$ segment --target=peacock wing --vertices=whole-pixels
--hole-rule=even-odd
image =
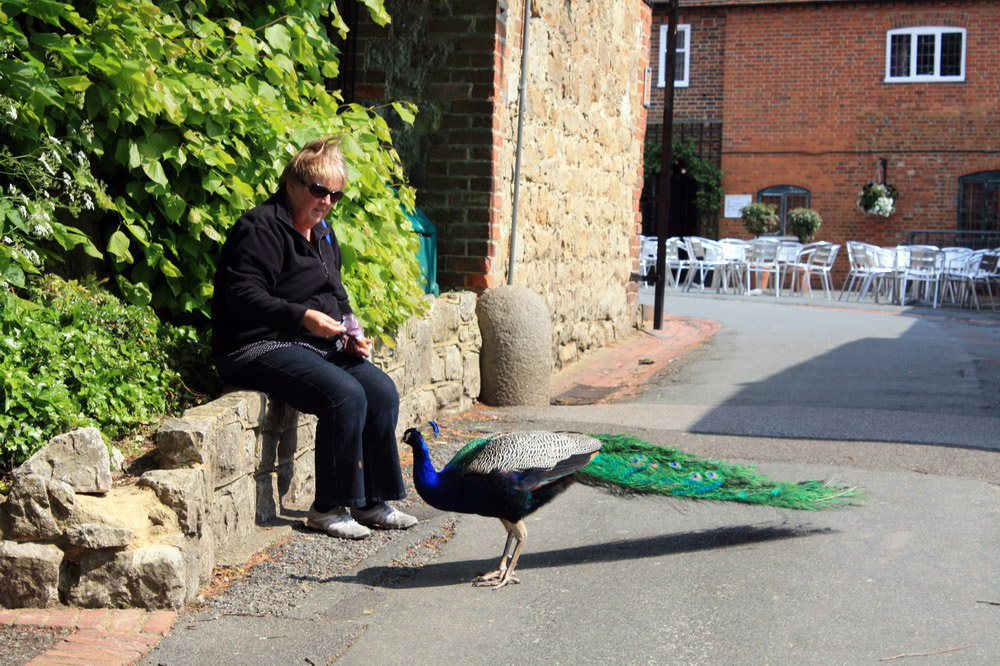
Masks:
[[[447,467],[459,470],[464,474],[516,473],[526,483],[540,485],[572,473],[588,464],[601,447],[601,442],[596,438],[582,433],[541,431],[518,431],[503,433],[475,440],[465,447],[448,463]]]

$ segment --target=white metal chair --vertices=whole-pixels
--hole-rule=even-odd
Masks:
[[[899,248],[884,248],[871,244],[863,243],[864,257],[862,270],[864,278],[858,296],[858,301],[865,299],[870,291],[873,296],[873,300],[877,303],[881,294],[885,294],[891,301],[895,299],[897,282],[901,269],[908,261],[908,250],[904,252]]]
[[[909,246],[909,263],[899,272],[900,294],[900,303],[905,305],[908,284],[912,282],[923,285],[924,299],[931,298],[933,307],[937,309],[941,280],[944,270],[944,253],[937,248],[920,246]],[[918,292],[915,286],[914,293]]]
[[[712,283],[717,291],[726,291],[728,284],[728,262],[725,258],[721,244],[716,241],[702,237],[693,236],[684,238],[689,250],[691,265],[685,285],[684,290],[689,292],[697,275],[700,289],[705,290],[707,276],[710,272]]]
[[[801,242],[797,241],[781,239],[779,243],[776,259],[778,265],[779,281],[778,287],[783,286],[784,275],[790,267],[798,261],[798,257],[804,246]],[[780,289],[776,289],[776,296],[780,297]],[[792,293],[795,293],[793,288]]]
[[[761,293],[767,280],[773,273],[774,285],[776,294],[780,294],[780,269],[777,258],[780,241],[774,238],[763,237],[752,240],[745,267],[746,281],[746,288],[750,291],[753,284],[759,285],[749,293]],[[756,275],[756,282],[751,279],[752,275]]]
[[[867,267],[866,244],[856,241],[848,241],[845,243],[848,256],[849,266],[849,270],[841,289],[840,300],[849,300],[850,295],[856,287],[859,291],[867,276]]]
[[[944,269],[941,280],[941,299],[943,304],[947,298],[954,304],[963,307],[967,301],[970,307],[980,308],[976,287],[975,277],[979,273],[982,261],[987,251],[983,250],[974,252],[970,250],[966,253],[949,253],[950,248],[945,248]]]
[[[722,248],[723,254],[727,262],[727,275],[731,279],[736,290],[740,293],[747,291],[743,281],[743,276],[750,246],[749,242],[743,239],[729,238],[718,241]]]
[[[841,245],[821,241],[804,245],[795,263],[790,265],[792,282],[791,286],[793,293],[800,288],[812,298],[812,279],[816,276],[820,277],[825,296],[828,300],[832,300],[833,288],[831,275],[833,267]]]

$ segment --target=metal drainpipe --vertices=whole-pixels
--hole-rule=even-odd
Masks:
[[[515,268],[515,246],[517,230],[517,222],[519,199],[521,162],[523,149],[522,142],[523,128],[524,104],[525,100],[528,57],[528,32],[530,20],[529,11],[529,4],[534,0],[525,0],[523,10],[521,73],[519,85],[518,106],[518,121],[516,141],[516,151],[514,177],[514,187],[512,207],[512,222],[509,246],[509,260],[507,282],[508,286],[513,284]]]

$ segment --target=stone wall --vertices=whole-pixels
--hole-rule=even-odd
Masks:
[[[300,414],[256,391],[234,391],[164,422],[156,434],[157,468],[143,474],[134,485],[112,486],[108,448],[94,427],[56,437],[17,470],[10,494],[0,504],[0,580],[11,582],[0,587],[0,607],[44,607],[60,603],[86,607],[176,608],[191,600],[210,581],[213,567],[240,564],[261,544],[257,539],[258,527],[272,522],[284,510],[307,510],[314,494],[314,417]],[[394,348],[378,344],[372,359],[393,377],[402,397],[399,431],[428,419],[445,417],[470,408],[480,392],[479,353],[481,338],[475,314],[476,295],[466,292],[427,298],[431,307],[427,316],[409,321],[397,335]]]

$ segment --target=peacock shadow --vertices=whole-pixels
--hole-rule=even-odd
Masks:
[[[837,530],[782,523],[741,525],[689,531],[537,552],[533,551],[524,552],[519,561],[518,571],[536,568],[558,567],[659,557],[709,550],[751,546],[755,544],[794,538],[831,534]],[[365,568],[352,575],[331,577],[328,581],[332,581],[398,589],[434,587],[466,583],[475,576],[492,569],[497,562],[494,558],[429,563],[425,565],[377,566]]]

